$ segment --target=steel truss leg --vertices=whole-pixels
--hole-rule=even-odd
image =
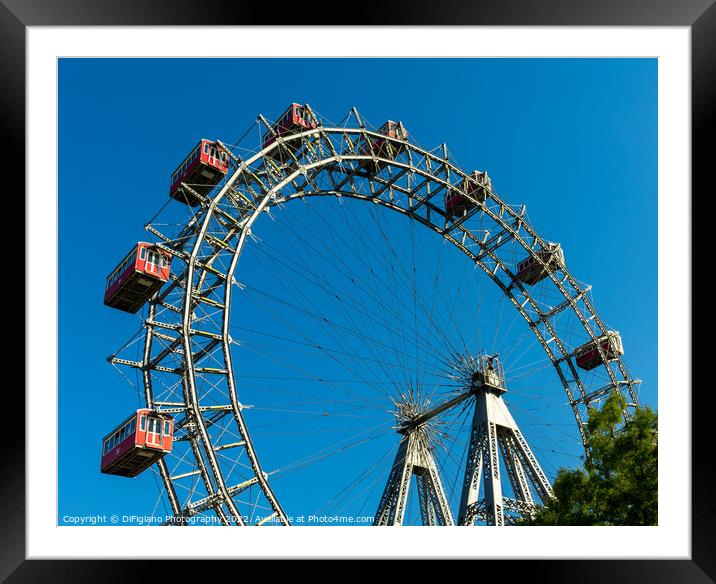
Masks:
[[[454,525],[453,519],[434,458],[426,440],[421,431],[417,429],[407,435],[401,440],[373,525],[402,525],[405,513],[412,474],[416,475],[416,481],[423,525]]]
[[[531,486],[545,504],[552,495],[552,489],[550,484],[500,395],[485,390],[477,392],[459,514],[459,525],[472,525],[478,517],[490,525],[505,525],[505,509],[521,514],[530,514],[535,507]],[[501,456],[516,499],[507,499],[503,497],[499,457]],[[479,499],[480,476],[484,477],[484,497]]]

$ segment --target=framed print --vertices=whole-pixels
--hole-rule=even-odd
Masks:
[[[716,11],[709,1],[664,5],[599,5],[545,2],[539,15],[514,3],[412,8],[384,6],[358,25],[280,22],[203,5],[94,5],[3,2],[3,119],[10,150],[26,199],[26,395],[8,391],[11,417],[24,421],[24,439],[5,440],[3,506],[8,543],[2,548],[2,575],[11,583],[43,578],[72,581],[164,569],[148,559],[511,559],[510,568],[568,581],[714,581],[712,476],[705,434],[707,399],[691,389],[691,192],[704,180],[712,116]]]

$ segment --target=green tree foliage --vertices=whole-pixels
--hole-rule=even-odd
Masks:
[[[622,414],[625,401],[622,395],[614,392],[605,402],[601,409],[590,408],[586,428],[588,449],[591,455],[590,459],[584,461],[583,468],[575,470],[560,469],[553,486],[555,498],[546,505],[539,507],[534,518],[521,521],[519,525],[656,525],[658,508],[657,491],[658,448],[657,443],[657,414],[650,407],[638,408],[625,424]]]

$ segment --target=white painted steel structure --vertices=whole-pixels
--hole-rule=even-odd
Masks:
[[[578,283],[562,262],[557,269],[545,263],[539,252],[550,247],[528,223],[524,207],[508,205],[490,188],[479,201],[463,189],[471,171],[458,168],[452,161],[445,146],[429,151],[407,140],[388,138],[368,128],[354,108],[341,124],[333,125],[318,116],[318,128],[277,138],[271,145],[243,159],[234,148],[217,143],[230,154],[230,170],[226,179],[204,198],[184,184],[183,188],[202,202],[177,236],[168,237],[153,223],[145,225],[160,247],[174,256],[172,279],[149,301],[142,331],[142,358],[131,359],[120,350],[108,358],[112,363],[137,369],[141,373],[145,406],[175,415],[177,445],[185,448],[180,468],[170,472],[165,461],[158,463],[162,482],[176,522],[206,511],[214,512],[222,524],[290,523],[272,488],[249,433],[232,360],[229,328],[233,290],[238,283],[234,275],[246,241],[256,221],[269,209],[309,197],[345,197],[378,205],[425,226],[460,250],[497,286],[528,325],[554,367],[583,439],[587,405],[613,391],[623,392],[632,406],[638,405],[637,388],[620,355],[609,361],[600,347],[607,384],[594,390],[585,385],[575,364],[574,351],[578,344],[604,336],[608,331],[592,305],[589,287]],[[519,251],[518,261],[530,255],[549,272],[544,282],[562,299],[548,306],[534,297],[529,287],[515,278],[515,252]],[[440,482],[417,434],[406,435],[401,447],[410,452],[413,472],[418,472],[431,501],[440,501]],[[510,456],[519,458],[524,471],[527,454],[516,427],[505,421],[503,441]],[[460,192],[475,205],[458,217],[446,216],[443,199],[447,190]],[[200,477],[202,495],[188,501],[177,496],[177,486],[188,477]],[[250,514],[243,496],[248,489],[259,492],[267,514],[258,520]],[[252,477],[233,483],[232,455],[248,462]],[[449,512],[433,502],[426,523],[451,523]],[[580,331],[578,340],[560,329],[561,316],[569,312]],[[485,396],[485,409],[507,418],[499,403]],[[374,151],[375,140],[387,140],[392,146],[381,153]],[[478,418],[476,434],[483,435],[479,429],[492,418]],[[173,398],[156,400],[156,387]],[[259,122],[271,133],[273,126],[260,115]],[[225,441],[227,427],[238,439]]]

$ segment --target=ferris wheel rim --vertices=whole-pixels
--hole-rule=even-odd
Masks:
[[[261,200],[247,219],[243,221],[238,243],[234,251],[230,267],[226,274],[223,337],[220,341],[225,357],[233,418],[251,448],[251,438],[243,418],[237,392],[227,326],[230,319],[231,291],[234,284],[234,275],[250,228],[265,209],[295,199],[316,196],[332,196],[353,198],[372,202],[401,213],[425,225],[460,249],[478,264],[493,282],[502,284],[474,253],[467,251],[446,229],[392,203],[379,198],[357,194],[351,191],[327,191],[307,192],[282,198],[276,196],[296,178],[312,170],[347,161],[367,160],[404,171],[416,173],[447,188],[460,191],[460,187],[424,169],[375,155],[334,154],[300,166],[263,194]],[[206,275],[205,267],[198,264],[196,260],[213,213],[238,178],[254,164],[265,164],[266,156],[293,141],[297,142],[330,134],[343,134],[350,133],[380,138],[417,152],[445,168],[450,168],[455,174],[464,178],[469,176],[449,161],[418,147],[409,141],[391,138],[364,128],[329,128],[321,127],[278,139],[238,165],[231,177],[211,200],[204,201],[198,214],[204,214],[185,270],[178,279],[191,282],[195,271],[203,271],[202,278]],[[212,475],[222,500],[214,509],[224,522],[228,521],[220,506],[224,503],[232,515],[242,517],[234,505],[215,455],[211,440],[203,427],[204,419],[199,406],[199,398],[194,389],[191,401],[194,414],[209,463],[210,470],[197,458],[207,490],[211,490]],[[535,240],[532,246],[526,244],[518,232],[499,215],[495,215],[484,204],[480,210],[491,215],[492,220],[503,227],[533,257],[542,264],[542,259],[537,255],[538,245],[545,243],[527,222],[489,188],[489,197],[508,215],[526,229]],[[151,350],[154,314],[161,296],[157,295],[149,302],[143,361],[143,379],[147,404],[153,404]],[[187,362],[188,390],[192,393],[194,371],[189,331],[191,327],[190,316],[195,305],[192,297],[193,285],[185,285],[185,299],[183,309],[183,343]],[[282,523],[288,523],[285,514],[267,481],[255,451],[249,456],[258,482]],[[560,372],[555,354],[510,290],[501,285],[501,290],[528,323],[554,366]],[[158,467],[174,513],[179,516],[187,513],[178,502],[166,464],[162,461]],[[550,278],[569,303],[568,308],[577,313],[584,324],[584,319],[577,308],[574,300],[549,269]],[[615,360],[631,391],[633,382],[619,355]],[[586,304],[601,329],[608,332],[584,293]],[[565,279],[577,289],[581,289],[564,264],[560,269],[565,275]],[[617,380],[598,342],[597,347],[616,387]],[[553,338],[565,359],[570,355],[561,345],[555,332]],[[530,294],[511,274],[519,290],[530,301]],[[512,273],[497,256],[491,256],[508,275]],[[586,324],[585,329],[595,342],[599,338]],[[563,387],[573,403],[568,385],[562,378]],[[466,233],[464,221],[456,225],[459,231]],[[579,414],[573,405],[578,425],[581,429]],[[440,212],[438,207],[426,201],[426,205]],[[471,198],[470,193],[462,191],[461,195]]]

